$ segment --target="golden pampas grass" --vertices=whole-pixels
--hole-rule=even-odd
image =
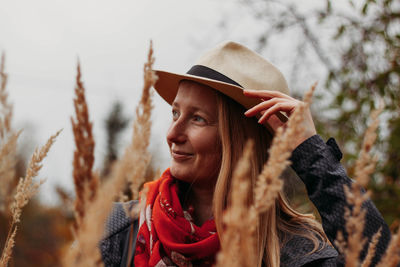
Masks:
[[[15,226],[13,231],[9,237],[7,239],[2,255],[0,259],[0,267],[5,267],[7,266],[9,261],[11,258],[12,254],[12,250],[15,244],[15,238],[17,230],[17,226]]]
[[[377,245],[381,236],[382,230],[382,228],[380,228],[378,232],[374,234],[368,247],[367,254],[367,255],[361,265],[361,267],[367,267],[371,265],[372,260],[375,255]]]
[[[98,188],[98,179],[92,172],[94,161],[94,148],[95,144],[92,133],[92,124],[89,120],[89,114],[85,96],[85,89],[81,80],[81,74],[80,65],[78,62],[76,80],[74,105],[76,118],[71,118],[72,127],[74,136],[76,149],[74,153],[73,166],[73,175],[76,195],[75,206],[75,220],[74,229],[77,230],[85,214],[85,210],[88,202],[93,200],[96,195]]]
[[[1,266],[7,266],[8,259],[11,257],[11,250],[15,243],[14,239],[16,234],[16,226],[20,221],[20,219],[23,207],[25,207],[29,201],[37,192],[41,184],[43,184],[44,180],[41,180],[35,183],[34,179],[38,174],[43,165],[42,164],[43,159],[47,156],[49,150],[57,137],[61,131],[61,130],[54,135],[50,137],[45,145],[39,149],[37,148],[34,152],[28,165],[25,177],[21,177],[19,181],[11,208],[12,216],[12,220],[10,226],[8,235],[6,241],[5,249],[3,251],[1,259]]]
[[[264,166],[262,171],[257,179],[255,189],[255,208],[260,215],[271,207],[283,186],[283,182],[280,177],[285,168],[287,168],[290,164],[289,158],[296,145],[291,141],[303,131],[301,124],[305,110],[310,106],[313,93],[316,87],[316,82],[305,95],[302,102],[299,107],[295,109],[295,110],[288,120],[286,130],[282,127],[278,128],[273,139],[269,152],[269,156],[268,160]]]
[[[370,154],[370,152],[376,140],[377,136],[376,131],[379,125],[379,116],[383,110],[384,106],[382,102],[380,107],[372,112],[370,117],[371,121],[370,125],[367,129],[364,135],[363,143],[361,149],[360,154],[355,164],[355,179],[361,187],[365,187],[368,185],[370,176],[375,169],[377,159],[372,157]]]
[[[98,247],[100,239],[103,238],[105,222],[111,211],[113,201],[123,189],[129,179],[132,184],[133,179],[144,179],[144,172],[147,167],[146,163],[148,154],[147,149],[151,123],[150,119],[151,111],[151,97],[149,90],[155,81],[155,77],[151,68],[154,61],[152,46],[150,46],[148,61],[145,65],[144,83],[142,99],[139,106],[143,104],[146,107],[138,108],[138,115],[134,124],[134,131],[131,145],[127,148],[123,157],[114,164],[110,177],[102,184],[93,200],[85,208],[85,215],[76,233],[74,245],[67,252],[64,257],[63,262],[63,266],[102,266],[100,251]],[[134,176],[137,174],[143,176]]]
[[[12,194],[13,182],[15,175],[16,156],[17,144],[18,139],[20,132],[13,134],[1,143],[0,154],[0,175],[1,179],[0,194],[0,212],[5,212],[10,210],[10,205],[12,198]]]
[[[6,137],[11,131],[11,123],[13,111],[12,106],[8,101],[8,94],[6,90],[7,83],[8,79],[8,75],[5,72],[5,55],[6,54],[2,53],[0,65],[0,102],[2,106],[2,112],[0,122],[0,138],[2,139]]]
[[[345,229],[348,235],[347,240],[341,241],[342,245],[342,249],[345,257],[346,266],[353,267],[359,266],[360,262],[360,254],[367,240],[363,235],[366,211],[362,207],[363,202],[369,198],[369,192],[363,194],[362,189],[367,186],[370,176],[375,169],[376,159],[370,155],[370,151],[377,137],[376,131],[379,124],[379,115],[383,109],[383,104],[379,109],[372,112],[371,117],[371,123],[365,133],[361,151],[355,165],[355,181],[350,187],[345,184],[344,189],[347,203],[353,208],[345,207],[345,221],[346,219]],[[368,252],[371,253],[375,253],[374,245],[372,244]],[[368,255],[367,258],[373,258],[374,255]],[[343,234],[340,234],[340,235],[343,240]]]
[[[232,182],[232,187],[229,199],[228,207],[223,215],[223,222],[224,228],[223,232],[220,236],[221,242],[221,250],[217,256],[217,266],[244,267],[252,267],[257,265],[256,248],[256,240],[255,238],[257,226],[257,214],[254,208],[247,200],[248,191],[252,190],[249,178],[251,170],[250,160],[250,156],[253,151],[254,142],[250,140],[245,145],[243,154],[236,167],[233,173]]]
[[[400,227],[399,227],[396,234],[392,236],[391,240],[386,250],[385,254],[378,265],[378,267],[397,267],[400,262]]]
[[[13,111],[13,106],[8,102],[7,83],[8,76],[5,72],[5,54],[3,53],[1,57],[0,68],[0,140],[0,175],[2,183],[0,187],[0,212],[8,213],[10,209],[9,206],[12,200],[13,181],[15,177],[15,173],[17,141],[19,133],[14,133],[11,127],[11,123]]]
[[[131,185],[130,187],[133,199],[137,199],[138,195],[139,187],[144,181],[146,169],[150,162],[151,156],[147,149],[149,144],[151,129],[151,120],[152,100],[150,92],[151,87],[155,84],[157,77],[152,70],[152,66],[154,62],[152,44],[150,42],[150,49],[148,55],[148,60],[144,67],[144,83],[141,100],[136,110],[136,121],[133,127],[134,128],[131,145],[127,150],[122,161],[126,164],[128,160],[132,160],[136,165],[134,169],[130,168],[130,172],[127,173],[127,178]]]
[[[156,81],[157,78],[155,74],[152,70],[152,66],[154,62],[152,43],[151,41],[147,61],[144,66],[144,82],[141,99],[136,109],[136,116],[133,125],[133,132],[130,145],[125,150],[123,155],[113,167],[112,174],[113,179],[129,181],[133,200],[137,199],[139,194],[139,189],[143,182],[144,182],[146,170],[151,158],[148,148],[151,131],[151,120],[152,100],[150,90]]]

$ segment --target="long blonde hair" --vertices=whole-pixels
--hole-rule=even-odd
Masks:
[[[218,92],[217,93],[218,115],[219,130],[222,146],[222,160],[219,174],[215,188],[213,202],[213,212],[218,233],[222,235],[223,231],[222,215],[227,206],[228,196],[230,191],[232,174],[237,162],[242,155],[245,143],[249,139],[255,140],[254,152],[251,157],[250,162],[252,169],[250,180],[253,188],[257,177],[262,170],[264,163],[268,160],[268,155],[267,151],[271,144],[272,136],[268,130],[262,125],[258,124],[256,118],[246,118],[244,115],[245,109],[239,104],[230,98]],[[259,218],[257,229],[257,262],[260,267],[264,261],[265,266],[279,266],[280,262],[280,251],[285,242],[286,238],[292,235],[301,235],[311,240],[314,244],[314,249],[310,253],[318,249],[320,241],[327,241],[320,224],[314,220],[314,216],[310,214],[301,214],[290,207],[282,192],[281,192],[270,210],[262,214]],[[253,192],[250,191],[247,198],[249,206],[253,201]]]

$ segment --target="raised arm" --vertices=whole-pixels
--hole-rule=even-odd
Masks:
[[[296,148],[293,153],[291,159],[293,168],[305,184],[309,197],[320,213],[322,220],[322,225],[327,236],[333,245],[337,235],[338,231],[342,231],[346,239],[344,213],[345,207],[348,206],[344,191],[344,185],[349,185],[353,182],[347,177],[346,173],[340,162],[342,155],[336,143],[332,138],[325,144],[320,136],[316,135],[308,139]],[[373,260],[373,267],[384,253],[390,239],[390,230],[372,201],[368,199],[363,206],[366,210],[365,225],[363,236],[367,238],[367,244],[371,241],[373,235],[382,227],[382,233],[377,246],[376,256]],[[361,255],[362,259],[365,257],[367,245]],[[339,258],[339,262],[343,262],[343,258]]]
[[[314,204],[320,213],[322,220],[322,225],[327,236],[334,246],[338,231],[342,231],[347,239],[344,216],[345,207],[349,205],[346,200],[344,189],[344,185],[351,185],[351,179],[347,177],[346,173],[340,162],[342,155],[334,139],[329,139],[326,144],[321,137],[317,135],[310,111],[307,109],[302,126],[304,130],[302,134],[296,137],[293,141],[297,146],[292,155],[291,160],[293,162],[292,167],[302,180],[306,186],[309,198]],[[246,96],[258,98],[263,101],[249,110],[244,114],[247,116],[257,116],[259,119],[259,123],[267,123],[274,131],[279,127],[285,127],[285,123],[280,120],[275,116],[271,116],[279,112],[283,112],[289,117],[298,106],[300,105],[301,101],[277,91],[261,91],[243,90]],[[381,236],[377,246],[376,256],[373,260],[373,267],[384,253],[390,239],[390,232],[387,225],[371,200],[368,199],[363,206],[366,210],[365,227],[363,234],[367,240],[366,244],[370,242],[374,234],[382,228]],[[338,257],[338,265],[344,265],[343,254]],[[366,254],[367,244],[364,249],[361,254],[362,259]]]

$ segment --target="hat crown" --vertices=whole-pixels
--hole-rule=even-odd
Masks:
[[[288,94],[289,92],[287,83],[283,75],[275,66],[255,52],[240,44],[231,41],[227,41],[206,52],[197,62],[197,65],[202,65],[217,71],[233,80],[246,89],[263,90],[276,90]]]

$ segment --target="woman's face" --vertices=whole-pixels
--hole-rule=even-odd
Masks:
[[[190,183],[196,183],[197,186],[213,187],[219,172],[221,161],[221,148],[220,139],[218,131],[218,120],[216,95],[213,89],[206,86],[188,81],[184,81],[180,83],[176,97],[172,105],[172,122],[167,134],[167,141],[169,146],[172,159],[170,170],[172,175],[178,179]]]

